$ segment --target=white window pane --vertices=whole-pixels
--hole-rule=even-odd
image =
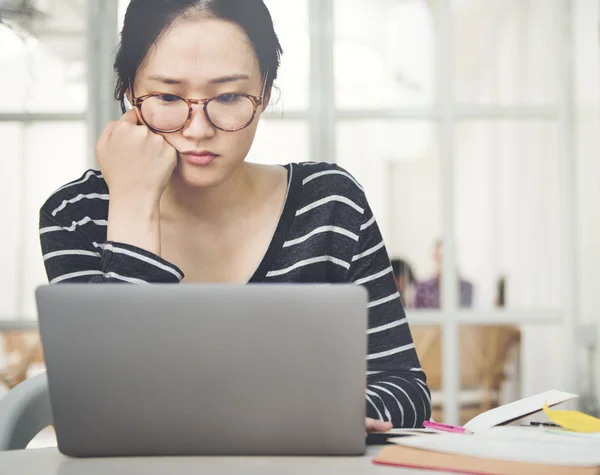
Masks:
[[[29,124],[17,123],[0,123],[0,142],[3,148],[3,158],[0,162],[0,171],[5,183],[0,189],[0,212],[6,221],[5,231],[0,235],[0,258],[5,265],[0,277],[0,318],[35,317],[37,313],[34,298],[35,287],[47,282],[40,248],[38,227],[39,223],[39,209],[45,201],[57,188],[81,175],[86,168],[87,146],[87,126],[80,122],[42,122]]]
[[[22,177],[20,168],[24,143],[21,124],[15,123],[0,123],[0,144],[2,144],[2,159],[0,159],[0,174],[3,182],[0,188],[0,209],[4,222],[3,230],[0,234],[0,260],[3,264],[3,269],[0,273],[0,319],[6,319],[13,318],[18,309],[17,296],[18,287],[16,279],[19,262],[16,251],[21,238],[19,217],[20,213],[19,199],[21,195],[21,189]]]
[[[437,126],[430,122],[418,121],[411,122],[405,121],[365,120],[341,122],[337,130],[337,163],[351,173],[362,185],[382,231],[390,257],[403,259],[409,264],[417,280],[424,281],[430,279],[435,269],[433,258],[433,244],[440,236],[441,211],[439,151]],[[414,284],[408,288],[404,299],[407,306],[413,306]]]
[[[281,66],[278,79],[275,84],[280,89],[273,91],[271,108],[274,112],[290,110],[307,110],[309,103],[309,68],[310,48],[308,10],[308,0],[264,0],[271,14],[279,40],[284,51],[281,61]]]
[[[430,2],[423,0],[335,0],[335,93],[338,107],[344,109],[388,109],[429,105],[434,102],[435,36],[433,14],[430,8]]]
[[[455,43],[456,93],[459,102],[481,104],[538,104],[555,102],[557,97],[558,59],[558,2],[554,0],[454,0]]]
[[[121,30],[122,30],[124,19],[130,0],[118,0],[118,22],[117,24],[118,28],[117,35],[120,35]]]
[[[86,69],[85,54],[86,47],[85,36],[81,36],[31,35],[19,36],[12,29],[0,24],[0,71],[0,112],[84,112],[87,105]]]
[[[456,138],[457,152],[455,172],[457,253],[460,273],[475,284],[475,306],[479,308],[491,308],[496,305],[499,280],[505,278],[504,306],[512,308],[559,307],[561,300],[560,240],[561,228],[558,153],[559,148],[557,126],[551,122],[477,121],[459,125]]]
[[[246,161],[265,164],[281,165],[293,162],[298,162],[309,161],[309,152],[310,146],[308,124],[303,121],[286,121],[262,120],[257,131],[256,137]]]
[[[24,228],[25,256],[23,282],[24,294],[23,311],[25,316],[33,316],[37,315],[33,293],[35,287],[47,281],[41,254],[38,229],[39,209],[48,197],[58,188],[66,183],[79,177],[87,167],[87,126],[80,122],[66,122],[44,123],[32,123],[25,129],[26,149],[26,219]]]

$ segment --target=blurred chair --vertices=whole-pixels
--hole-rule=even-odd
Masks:
[[[44,429],[53,424],[46,374],[42,373],[19,384],[12,389],[0,399],[0,451],[25,449],[32,440]]]
[[[499,405],[500,390],[506,379],[506,368],[513,358],[517,358],[520,345],[520,331],[517,327],[508,325],[460,325],[459,330],[459,341],[460,387],[459,399],[461,425],[477,415]],[[442,329],[438,326],[422,326],[416,325],[411,328],[417,353],[427,377],[428,386],[432,392],[433,419],[443,422],[442,403]]]
[[[44,366],[44,357],[41,343],[39,335],[36,331],[29,331],[27,332],[5,332],[3,335],[3,344],[6,364],[4,368],[0,369],[0,382],[10,389],[22,382],[26,379],[32,366]]]

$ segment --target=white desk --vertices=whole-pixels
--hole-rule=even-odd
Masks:
[[[374,465],[372,459],[379,451],[380,447],[370,447],[365,457],[203,457],[137,458],[79,459],[72,459],[62,456],[55,448],[33,449],[5,452],[0,452],[0,475],[172,475],[218,475],[222,474],[277,475],[406,475],[439,475],[443,473]]]

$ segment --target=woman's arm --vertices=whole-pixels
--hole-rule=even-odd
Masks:
[[[366,287],[369,293],[368,352],[367,360],[368,374],[366,395],[367,405],[367,417],[392,422],[394,427],[422,427],[422,423],[431,417],[431,397],[426,382],[426,377],[420,366],[401,300],[397,289],[388,254],[376,221],[365,199],[365,207],[364,220],[361,226],[359,238],[348,274],[349,281]]]
[[[77,223],[69,224],[53,217],[42,209],[40,213],[40,238],[45,268],[50,283],[86,283],[179,283],[183,278],[183,273],[178,267],[150,252],[132,245],[113,241],[101,242],[94,242],[78,230]]]
[[[96,156],[106,185],[111,192],[107,219],[94,220],[86,214],[68,216],[69,209],[65,204],[81,204],[80,195],[49,212],[43,207],[40,213],[40,238],[47,275],[51,283],[66,282],[122,282],[139,283],[180,282],[184,276],[177,267],[161,258],[159,202],[177,163],[177,152],[161,135],[153,133],[141,123],[135,111],[131,109],[118,121],[107,123],[95,147]],[[80,232],[81,226],[107,226],[106,235],[107,242],[95,242]]]

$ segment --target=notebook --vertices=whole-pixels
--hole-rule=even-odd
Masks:
[[[511,423],[543,410],[546,403],[551,407],[568,401],[577,398],[577,395],[553,389],[509,403],[487,411],[475,417],[465,424],[463,427],[474,433],[480,431],[488,429],[492,427]]]
[[[500,426],[470,435],[458,434],[441,434],[431,437],[412,437],[391,439],[398,445],[386,446],[373,462],[380,464],[482,475],[559,475],[600,475],[600,441],[572,437],[548,432],[540,427],[511,426]]]
[[[579,467],[507,461],[454,455],[445,453],[437,453],[408,447],[396,446],[387,446],[381,453],[375,462],[382,465],[398,466],[402,467],[477,475],[600,475],[600,467]]]

